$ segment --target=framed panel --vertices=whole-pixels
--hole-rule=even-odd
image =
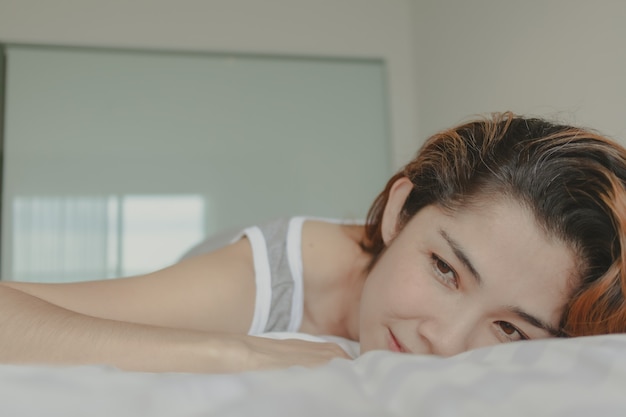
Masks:
[[[139,273],[172,263],[184,248],[208,234],[281,216],[304,214],[327,217],[361,218],[391,172],[391,150],[388,124],[386,68],[382,60],[319,58],[267,55],[192,53],[111,49],[47,47],[8,45],[7,54],[2,274],[4,279],[88,279]],[[152,226],[144,225],[144,238],[128,234],[137,228],[127,222],[133,207],[143,206],[143,219],[153,218]],[[187,221],[188,233],[180,226],[167,232],[159,228],[184,217]],[[73,265],[68,273],[68,259],[90,259],[92,265]],[[91,247],[90,255],[75,256],[75,248]],[[131,261],[152,253],[152,264]],[[134,255],[127,250],[131,242],[142,242]],[[151,236],[147,229],[158,230],[161,239]],[[45,278],[41,276],[51,270],[60,271]],[[92,244],[82,239],[89,234]]]

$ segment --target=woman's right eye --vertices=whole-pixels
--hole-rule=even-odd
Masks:
[[[432,265],[435,272],[445,284],[458,288],[458,281],[456,273],[445,261],[435,254],[433,253],[431,256]]]

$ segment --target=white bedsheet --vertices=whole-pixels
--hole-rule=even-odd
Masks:
[[[57,368],[40,366],[0,366],[0,416],[87,416],[91,417],[164,416],[188,417],[209,416],[411,416],[550,416],[585,417],[626,416],[626,334],[575,339],[525,342],[475,350],[448,359],[381,352],[370,352],[352,361],[339,359],[316,369],[297,367],[281,370],[222,375],[160,374],[124,372],[109,367],[95,366]]]

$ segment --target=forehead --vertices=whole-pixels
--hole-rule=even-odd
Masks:
[[[495,201],[453,210],[445,210],[436,206],[425,207],[415,218],[417,225],[428,230],[428,234],[437,244],[449,246],[449,242],[444,238],[444,234],[455,241],[463,251],[482,280],[485,293],[500,304],[515,305],[522,305],[526,308],[541,311],[552,320],[557,320],[578,274],[575,251],[562,241],[553,236],[548,235],[543,228],[538,225],[531,211],[523,206],[506,198]]]

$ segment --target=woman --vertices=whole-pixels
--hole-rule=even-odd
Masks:
[[[361,353],[376,349],[419,354],[453,355],[469,349],[519,340],[623,332],[626,328],[623,269],[626,208],[626,150],[593,132],[505,113],[465,124],[430,137],[413,161],[391,179],[371,208],[364,226],[301,218],[250,229],[215,251],[200,247],[190,257],[166,269],[146,275],[116,280],[68,284],[5,283],[0,288],[1,362],[106,363],[129,370],[223,372],[302,365],[315,366],[347,354],[335,344],[261,338],[253,335],[270,331],[295,331],[315,335],[332,335],[360,342]]]

